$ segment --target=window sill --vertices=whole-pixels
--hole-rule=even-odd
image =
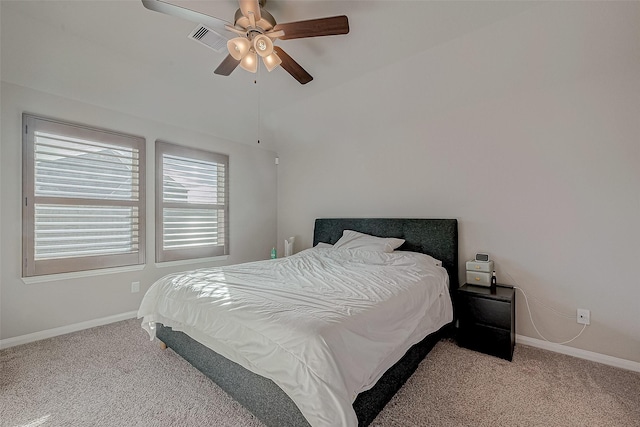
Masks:
[[[200,264],[210,262],[223,261],[228,259],[229,255],[223,255],[221,256],[203,258],[183,260],[173,261],[168,261],[157,263],[156,262],[154,267],[161,268],[184,265]]]
[[[33,284],[71,279],[77,278],[90,277],[98,275],[106,275],[136,271],[140,271],[144,269],[146,264],[132,266],[118,267],[90,270],[75,272],[63,273],[26,277],[21,278],[25,284]],[[210,262],[223,261],[229,259],[227,254],[222,256],[174,261],[163,262],[154,264],[156,268],[164,268],[183,265],[201,264]]]
[[[98,275],[106,275],[126,272],[139,271],[145,269],[145,264],[130,266],[99,269],[74,272],[53,274],[28,277],[23,277],[22,280],[25,284],[31,284],[63,280],[77,278],[90,277]]]

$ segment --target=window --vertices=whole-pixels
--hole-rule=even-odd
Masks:
[[[156,261],[160,262],[228,255],[228,156],[196,149],[188,148],[156,140]]]
[[[143,264],[145,260],[144,251],[145,244],[144,227],[145,208],[144,187],[145,139],[37,117],[23,114],[23,277]]]

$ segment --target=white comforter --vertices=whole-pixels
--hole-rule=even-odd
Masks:
[[[157,281],[145,295],[137,315],[143,318],[142,325],[154,339],[154,322],[183,331],[196,340],[246,368],[272,380],[292,399],[312,426],[358,426],[352,404],[357,394],[372,387],[382,374],[402,357],[411,346],[452,320],[452,306],[448,290],[448,277],[445,269],[436,265],[435,260],[425,255],[409,252],[390,253],[313,248],[286,258],[171,274]]]

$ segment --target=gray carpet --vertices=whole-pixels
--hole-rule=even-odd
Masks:
[[[0,351],[0,425],[4,427],[101,426],[107,427],[136,426],[263,426],[251,414],[221,391],[218,387],[170,350],[163,351],[148,339],[137,320],[129,320]],[[453,342],[443,341],[436,346],[414,375],[373,422],[375,426],[640,426],[640,374],[614,368],[525,346],[517,345],[513,363],[457,347]]]

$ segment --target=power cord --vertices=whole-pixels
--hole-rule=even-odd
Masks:
[[[518,286],[516,281],[514,280],[512,276],[505,272],[504,273],[509,276],[514,284],[514,288],[520,291],[524,297],[530,320],[535,330],[540,337],[545,341],[556,344],[563,345],[571,342],[578,338],[583,333],[586,328],[587,324],[584,324],[580,332],[574,337],[566,341],[560,342],[555,342],[550,340],[543,336],[537,328],[533,319],[531,310],[529,305],[528,298],[525,292],[522,288]],[[539,304],[556,313],[564,317],[572,318],[574,317],[560,312],[538,301]]]

